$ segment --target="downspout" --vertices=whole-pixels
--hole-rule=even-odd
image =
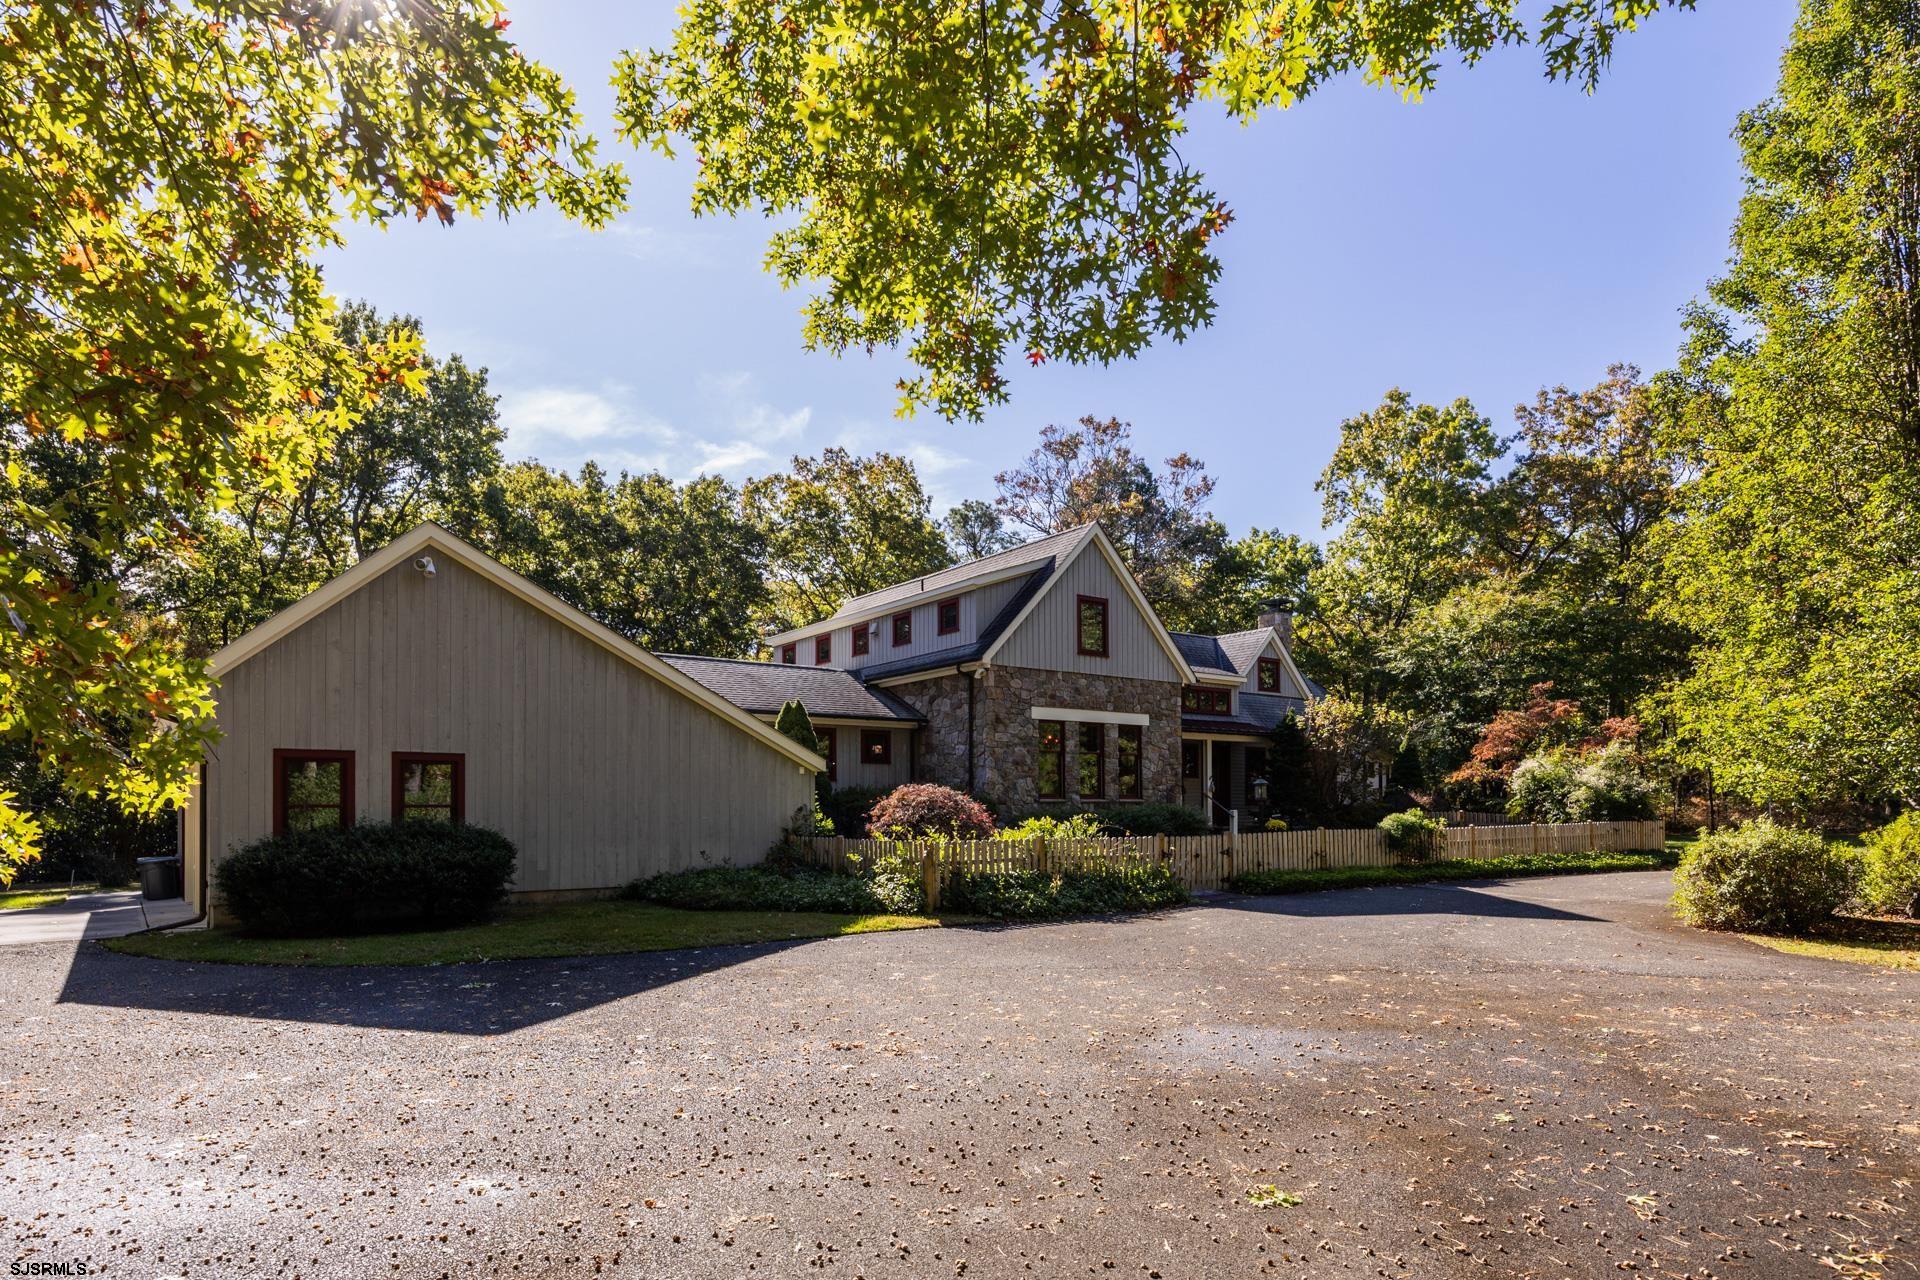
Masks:
[[[965,673],[968,691],[967,778],[967,790],[970,795],[975,793],[977,781],[976,770],[975,736],[976,698],[977,673]]]

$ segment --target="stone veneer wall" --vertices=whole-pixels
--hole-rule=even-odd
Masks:
[[[1143,736],[1143,800],[1174,802],[1180,801],[1180,684],[1017,667],[993,667],[977,682],[971,674],[946,675],[892,689],[921,710],[928,722],[920,737],[917,764],[918,778],[967,789],[968,683],[976,683],[974,791],[1010,815],[1039,807],[1036,784],[1037,731],[1029,710],[1035,706],[1142,713],[1151,718]],[[1117,763],[1116,726],[1106,725],[1105,804],[1115,803]],[[1078,775],[1078,738],[1069,726],[1066,771],[1070,797]]]

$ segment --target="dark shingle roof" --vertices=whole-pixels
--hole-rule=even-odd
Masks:
[[[714,692],[752,713],[773,714],[788,700],[799,700],[814,717],[921,721],[925,719],[914,707],[887,691],[866,687],[852,672],[830,667],[814,667],[689,655],[659,654],[660,658]]]
[[[839,619],[917,602],[922,598],[936,595],[945,589],[983,575],[1063,559],[1079,541],[1091,537],[1095,526],[1085,525],[1061,533],[1045,536],[1014,548],[846,600],[832,617]]]
[[[1238,696],[1236,713],[1231,716],[1182,714],[1182,730],[1205,733],[1268,734],[1289,714],[1304,714],[1306,706],[1305,700],[1280,695],[1243,692]]]
[[[1175,644],[1197,674],[1246,677],[1263,650],[1270,632],[1266,627],[1217,636],[1170,632]]]

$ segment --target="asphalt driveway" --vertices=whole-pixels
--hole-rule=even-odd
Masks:
[[[1672,926],[1662,906],[1668,878],[1650,873],[1230,901],[1147,919],[986,930],[928,930],[791,945],[413,970],[298,970],[186,965],[116,956],[89,942],[13,947],[0,954],[0,1232],[13,1260],[82,1261],[110,1276],[1320,1276],[1915,1275],[1920,1254],[1920,978],[1792,957]],[[1267,1187],[1300,1203],[1257,1205],[1248,1191]]]

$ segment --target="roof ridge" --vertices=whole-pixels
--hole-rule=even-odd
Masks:
[[[1034,548],[1055,539],[1063,539],[1096,527],[1098,521],[1090,521],[1085,523],[1051,533],[1041,534],[1023,543],[939,569],[901,579],[882,587],[847,598],[841,602],[838,612],[845,612],[850,606],[870,597],[886,594],[910,583],[921,582],[945,574],[949,574]]]

